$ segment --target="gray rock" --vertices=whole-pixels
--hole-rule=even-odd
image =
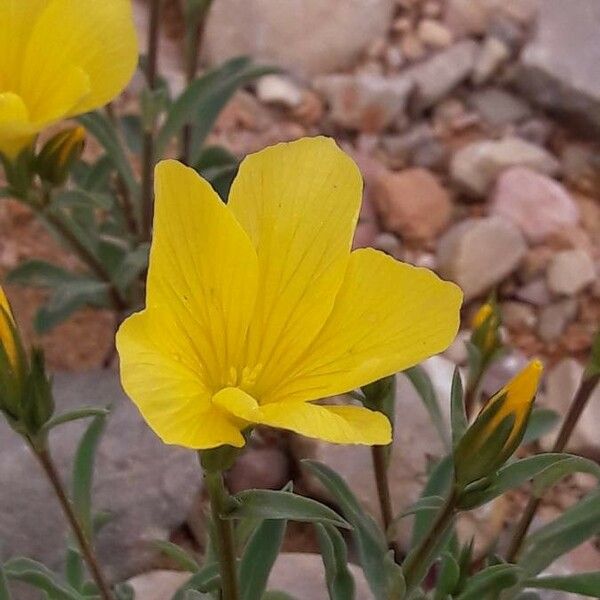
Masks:
[[[501,173],[494,189],[490,212],[504,217],[515,223],[532,243],[539,243],[566,227],[573,227],[579,223],[580,215],[579,208],[567,190],[558,182],[529,168],[521,167],[513,167]]]
[[[578,249],[560,251],[554,256],[548,267],[547,275],[548,285],[551,291],[561,295],[570,296],[575,295],[593,283],[596,279],[596,269],[593,261],[586,251]]]
[[[540,396],[539,402],[544,406],[552,409],[564,416],[568,410],[580,383],[584,369],[579,362],[571,358],[567,358],[558,363],[546,376],[545,392]],[[600,440],[598,434],[598,424],[600,420],[600,387],[597,387],[590,399],[567,445],[567,451],[578,452],[595,447],[600,449]],[[555,430],[542,439],[543,448],[549,450],[556,439],[557,431]]]
[[[93,498],[95,510],[108,510],[113,518],[100,532],[97,542],[99,557],[111,579],[120,580],[152,565],[158,555],[145,544],[148,539],[167,538],[170,532],[184,522],[193,500],[201,487],[201,474],[194,452],[165,446],[146,425],[131,401],[124,396],[116,373],[112,371],[94,371],[80,374],[60,374],[55,377],[54,387],[58,410],[62,412],[83,405],[114,406],[97,454]],[[32,456],[19,437],[0,422],[0,478],[3,490],[0,496],[0,560],[17,555],[25,555],[41,561],[52,568],[58,568],[63,561],[67,526],[58,505]],[[84,422],[75,422],[62,426],[51,435],[51,447],[57,466],[65,481],[69,478],[74,452],[84,428]]]
[[[314,88],[323,95],[328,102],[332,121],[341,126],[350,129],[368,132],[376,132],[386,128],[395,121],[403,118],[409,95],[414,86],[412,79],[404,76],[389,78],[374,74],[361,74],[357,75],[336,74],[318,77],[315,81]]]
[[[470,97],[470,103],[479,113],[483,119],[485,121],[494,127],[504,127],[519,122],[531,115],[531,110],[528,104],[516,96],[502,89],[490,87],[474,93]]]
[[[523,327],[530,328],[534,328],[537,323],[537,316],[535,310],[529,305],[521,302],[509,301],[501,303],[502,321],[507,328],[512,329],[519,329]]]
[[[384,35],[390,23],[394,4],[392,0],[288,0],[284,2],[274,2],[270,0],[222,0],[212,5],[208,20],[204,43],[206,56],[211,64],[219,64],[231,57],[248,54],[258,60],[283,67],[303,76],[312,76],[337,70],[348,66],[377,38]]]
[[[269,104],[276,104],[284,106],[288,108],[296,108],[302,103],[303,95],[302,89],[292,80],[288,77],[274,74],[264,76],[259,79],[256,85],[256,90],[258,98],[263,102]]]
[[[417,35],[422,42],[427,45],[436,48],[445,48],[451,45],[453,41],[453,35],[451,31],[440,22],[432,19],[424,19],[419,22],[417,29]]]
[[[541,4],[537,29],[535,36],[522,52],[518,80],[520,88],[534,100],[546,108],[573,116],[579,122],[591,125],[600,131],[600,78],[597,73],[600,62],[600,3],[596,0],[546,0]]]
[[[578,307],[575,299],[567,299],[545,306],[542,310],[539,317],[538,328],[538,333],[540,337],[544,342],[549,343],[555,341],[562,335],[569,324],[574,321],[577,315]]]
[[[537,278],[527,283],[522,287],[518,289],[515,293],[516,298],[535,306],[545,306],[551,302],[551,297],[546,280],[541,278]]]
[[[547,175],[555,175],[559,169],[559,163],[549,152],[538,146],[516,137],[506,137],[500,140],[487,140],[474,142],[462,148],[454,154],[450,167],[450,174],[454,182],[468,193],[476,197],[485,196],[501,172],[512,166],[524,166]]]
[[[190,573],[168,570],[152,570],[144,573],[130,579],[126,582],[135,590],[135,599],[146,600],[166,600],[172,598],[178,588],[186,582],[191,577]]]
[[[464,40],[405,71],[404,75],[415,82],[415,96],[411,108],[418,113],[429,108],[445,97],[458,85],[470,76],[474,66],[479,44],[472,40]]]
[[[482,45],[475,64],[472,78],[475,85],[481,85],[486,82],[497,72],[501,65],[507,61],[510,56],[510,48],[500,39],[494,36],[487,36]]]
[[[527,250],[526,244],[522,234],[511,222],[499,217],[478,218],[468,219],[452,227],[439,241],[437,252],[438,265],[441,274],[457,283],[464,290],[465,302],[484,293],[517,269]]]

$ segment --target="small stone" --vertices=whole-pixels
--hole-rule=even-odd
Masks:
[[[576,360],[568,358],[558,363],[546,376],[545,392],[541,395],[539,400],[540,404],[555,411],[564,416],[567,412],[578,388],[585,368]],[[567,445],[566,451],[577,452],[599,447],[598,426],[600,419],[600,387],[597,386],[587,404]],[[549,450],[554,442],[558,431],[554,431],[542,439],[543,448]]]
[[[503,172],[498,179],[493,194],[490,212],[504,217],[516,224],[531,242],[538,243],[543,241],[563,228],[577,225],[580,216],[578,207],[568,192],[562,185],[546,176],[526,167],[513,167]]]
[[[388,78],[377,75],[362,74],[357,76],[340,74],[319,77],[314,84],[316,89],[324,95],[330,105],[330,114],[332,121],[341,126],[350,129],[368,132],[380,131],[402,116],[410,93],[413,88],[413,82],[408,78],[400,76],[392,78]]]
[[[244,490],[256,488],[261,489],[281,489],[291,478],[291,467],[287,457],[281,449],[274,447],[257,447],[250,444],[227,473],[227,482],[230,492],[234,494]]]
[[[455,44],[443,51],[436,54],[427,60],[405,71],[405,76],[413,80],[416,84],[414,101],[412,107],[414,111],[419,112],[426,110],[444,98],[457,86],[469,77],[473,69],[478,48],[478,44],[472,40],[465,40]]]
[[[526,37],[524,29],[512,19],[502,14],[496,14],[491,19],[487,27],[487,35],[499,39],[514,53],[518,52],[522,46]]]
[[[531,281],[522,287],[518,289],[515,293],[516,298],[535,306],[545,306],[551,303],[551,296],[545,279],[537,279]]]
[[[561,156],[563,171],[566,180],[583,193],[588,193],[592,195],[598,195],[600,192],[600,154],[593,152],[591,148],[577,144],[569,144],[564,149]]]
[[[501,304],[502,321],[508,329],[534,328],[537,323],[537,316],[535,311],[530,305],[520,302],[508,301]]]
[[[477,0],[448,0],[446,4],[445,18],[447,23],[457,35],[480,34],[484,34],[490,18],[491,11],[484,1]]]
[[[126,581],[133,589],[135,593],[135,598],[139,598],[145,600],[162,600],[173,597],[177,590],[191,577],[190,573],[168,570],[154,570],[136,576]]]
[[[399,70],[405,63],[405,57],[400,47],[394,46],[388,46],[385,51],[385,62],[387,67],[392,70]]]
[[[485,121],[494,127],[504,127],[521,121],[531,115],[531,110],[529,106],[519,98],[500,88],[488,88],[472,94],[469,100],[471,104],[479,113]]]
[[[540,7],[538,22],[533,38],[521,53],[518,83],[521,89],[538,103],[549,109],[572,117],[575,123],[600,131],[600,79],[596,75],[600,58],[600,3],[596,0],[545,0]]]
[[[422,59],[427,53],[426,49],[421,39],[416,34],[409,30],[402,38],[400,44],[401,49],[404,56],[408,61],[413,62]]]
[[[568,296],[573,296],[584,289],[595,281],[597,276],[594,263],[591,258],[585,251],[576,249],[574,250],[567,250],[557,253],[551,262],[548,268],[547,276],[549,288],[555,293]]]
[[[427,17],[433,18],[437,17],[441,14],[442,10],[440,3],[433,0],[429,0],[424,3],[422,7],[422,14]]]
[[[543,341],[547,343],[552,342],[560,338],[570,323],[574,321],[577,315],[577,302],[573,299],[567,299],[549,305],[543,308],[540,314],[538,324],[538,334]]]
[[[213,65],[221,64],[227,59],[242,55],[251,56],[262,64],[277,65],[303,77],[309,77],[338,70],[352,65],[371,43],[385,34],[389,27],[394,7],[392,0],[288,0],[284,2],[257,0],[222,0],[212,6],[207,19],[203,48],[209,63]],[[310,34],[310,45],[306,42]]]
[[[527,282],[542,277],[545,284],[545,278],[547,267],[557,251],[548,245],[540,245],[529,249],[525,258],[521,265],[518,275],[521,282]]]
[[[497,72],[501,65],[507,61],[510,56],[510,50],[505,43],[496,37],[488,36],[483,43],[475,63],[472,79],[475,85],[481,85],[489,80]]]
[[[279,104],[291,109],[297,108],[302,103],[303,97],[302,91],[290,78],[275,74],[271,75],[265,75],[258,80],[256,88],[258,99],[267,104]]]
[[[432,239],[448,225],[452,210],[452,204],[448,193],[430,172],[421,168],[414,168],[397,173],[388,171],[379,178],[374,191],[374,201],[379,210],[384,226],[389,230],[399,234],[403,237],[410,240],[423,240]]]
[[[435,134],[431,126],[427,123],[418,123],[406,132],[399,135],[389,135],[381,137],[381,145],[391,159],[391,163],[399,167],[403,167],[411,163],[414,155],[418,148],[424,145],[428,145],[437,141]]]
[[[523,123],[519,125],[516,131],[518,136],[527,141],[542,147],[547,145],[554,131],[555,127],[554,123],[546,118],[534,117],[527,120]]]
[[[487,140],[474,142],[462,148],[453,156],[450,167],[450,173],[453,181],[470,194],[476,197],[485,196],[501,172],[512,166],[523,166],[550,176],[556,174],[559,169],[559,163],[551,154],[544,149],[516,137],[506,137],[497,141]]]
[[[375,239],[372,247],[398,259],[401,253],[401,245],[399,239],[394,234],[387,232],[381,232]]]
[[[464,291],[466,301],[481,295],[500,282],[507,276],[517,269],[527,250],[526,244],[522,234],[511,222],[496,216],[477,219],[468,219],[452,227],[439,241],[437,252],[438,263],[441,274],[456,282]]]
[[[419,22],[417,30],[417,35],[424,44],[436,48],[445,48],[451,45],[453,41],[453,35],[451,31],[440,22],[432,19],[424,19]]]

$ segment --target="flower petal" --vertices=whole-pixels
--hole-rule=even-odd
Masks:
[[[458,329],[462,293],[456,285],[442,280],[429,270],[402,263],[374,249],[361,249],[352,253],[347,272],[330,317],[304,357],[298,362],[297,369],[272,395],[279,400],[307,400],[326,397],[345,392],[407,368],[448,347],[454,338]]]
[[[210,399],[211,395],[191,365],[171,350],[178,345],[166,329],[170,325],[151,315],[147,310],[133,315],[124,321],[117,334],[117,344],[121,365],[121,381],[126,392],[133,400],[148,424],[165,443],[197,449],[205,449],[227,444],[240,447],[244,444],[244,439],[235,423],[225,414],[212,406]]]
[[[19,90],[30,111],[31,119],[36,122],[80,114],[101,106],[112,99],[126,86],[136,67],[138,56],[136,35],[133,23],[131,1],[125,0],[52,0],[41,13],[31,33],[23,61],[21,86]],[[83,79],[72,74],[74,69],[84,73],[89,84],[86,90],[80,85]],[[64,84],[65,74],[69,78],[70,94],[59,91]],[[73,93],[77,81],[82,94],[76,98]]]
[[[281,379],[295,360],[309,345],[329,314],[345,272],[360,205],[362,185],[361,176],[354,162],[330,140],[322,137],[303,139],[290,143],[276,145],[249,156],[243,161],[231,190],[229,206],[254,243],[259,261],[259,287],[261,291],[249,332],[247,365],[260,369],[256,383],[256,397],[262,398],[268,389]]]
[[[266,425],[290,430],[305,436],[320,439],[328,442],[345,444],[385,445],[391,442],[391,426],[389,420],[381,413],[357,406],[324,406],[301,402],[283,402],[265,405],[260,408],[260,423]]]
[[[33,139],[37,129],[28,122],[28,111],[22,99],[17,94],[10,92],[0,93],[0,152],[9,158],[13,158]]]
[[[165,441],[195,448],[216,446],[225,443],[240,446],[243,440],[236,420],[211,403],[212,394],[226,385],[234,385],[238,373],[228,367],[238,364],[255,299],[258,267],[255,252],[248,237],[211,187],[192,170],[174,161],[163,161],[156,168],[156,194],[154,236],[150,257],[146,310],[126,320],[119,330],[117,344],[121,361],[121,376],[125,390],[138,406],[150,425]]]

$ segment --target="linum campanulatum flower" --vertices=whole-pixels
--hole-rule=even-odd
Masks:
[[[115,97],[127,84],[137,64],[137,45],[130,0],[0,0],[0,152],[12,159],[44,128],[60,120],[78,115],[102,106]]]
[[[443,281],[426,269],[411,267],[373,249],[350,250],[363,190],[361,176],[354,162],[327,138],[309,138],[273,146],[244,159],[225,206],[209,185],[192,170],[174,161],[164,161],[156,168],[156,206],[145,310],[126,319],[117,335],[123,386],[152,428],[166,442],[202,450],[224,444],[243,446],[243,430],[252,424],[265,424],[336,443],[385,444],[391,440],[390,424],[382,414],[357,406],[327,406],[310,402],[343,393],[413,365],[447,347],[456,335],[462,294],[456,285]]]

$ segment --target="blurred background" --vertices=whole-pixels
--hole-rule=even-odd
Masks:
[[[460,284],[465,293],[463,330],[450,350],[424,364],[446,414],[452,370],[468,360],[464,345],[474,313],[492,290],[496,292],[509,351],[494,364],[482,385],[490,395],[536,354],[544,360],[547,372],[539,404],[564,414],[577,387],[600,315],[600,0],[214,0],[198,39],[200,69],[214,67],[235,56],[248,55],[258,64],[279,66],[281,71],[261,77],[236,93],[220,115],[208,139],[239,157],[273,143],[321,133],[331,136],[357,161],[365,181],[365,195],[354,246],[373,246],[411,264],[425,266]],[[11,284],[7,288],[17,318],[30,339],[43,345],[65,404],[119,401],[99,456],[96,502],[108,505],[116,516],[99,545],[114,578],[128,577],[165,565],[164,558],[142,545],[148,537],[170,539],[196,548],[203,535],[202,500],[194,456],[162,448],[120,394],[115,370],[102,371],[104,363],[113,364],[114,313],[87,307],[41,336],[31,325],[46,292]],[[234,492],[249,486],[277,487],[298,476],[297,461],[307,454],[329,462],[344,475],[375,513],[378,509],[366,453],[265,432],[229,475]],[[44,481],[22,481],[24,453],[2,428],[0,438],[0,476],[3,488],[28,498],[15,507],[10,491],[0,494],[0,552],[28,554],[52,564],[55,547],[61,543],[62,524],[42,523],[35,518],[45,500]],[[442,451],[429,418],[408,381],[400,376],[397,448],[391,483],[398,507],[413,501],[424,480],[428,457]],[[26,208],[8,199],[0,203],[0,272],[2,276],[26,260],[40,258],[76,270],[78,260],[62,248]],[[186,83],[182,45],[186,19],[179,0],[164,0],[160,24],[159,74],[177,94]],[[480,549],[495,540],[523,500],[516,491],[503,505],[494,504],[463,518],[464,535],[476,534]],[[600,461],[600,392],[595,393],[567,449]],[[548,498],[538,519],[548,520],[593,487],[594,479],[582,474],[567,479]],[[600,569],[598,540],[589,542],[554,566],[560,572]],[[120,116],[133,111],[143,86],[140,73],[113,107]],[[146,49],[148,2],[134,0],[142,53]],[[309,551],[315,543],[297,526],[286,545],[289,551]],[[66,435],[56,443],[65,463],[81,430],[73,426],[73,440]],[[298,489],[318,495],[311,481],[297,480]],[[552,434],[541,439],[541,448],[551,446]],[[99,151],[90,140],[85,155]],[[14,518],[22,525],[15,538]]]

